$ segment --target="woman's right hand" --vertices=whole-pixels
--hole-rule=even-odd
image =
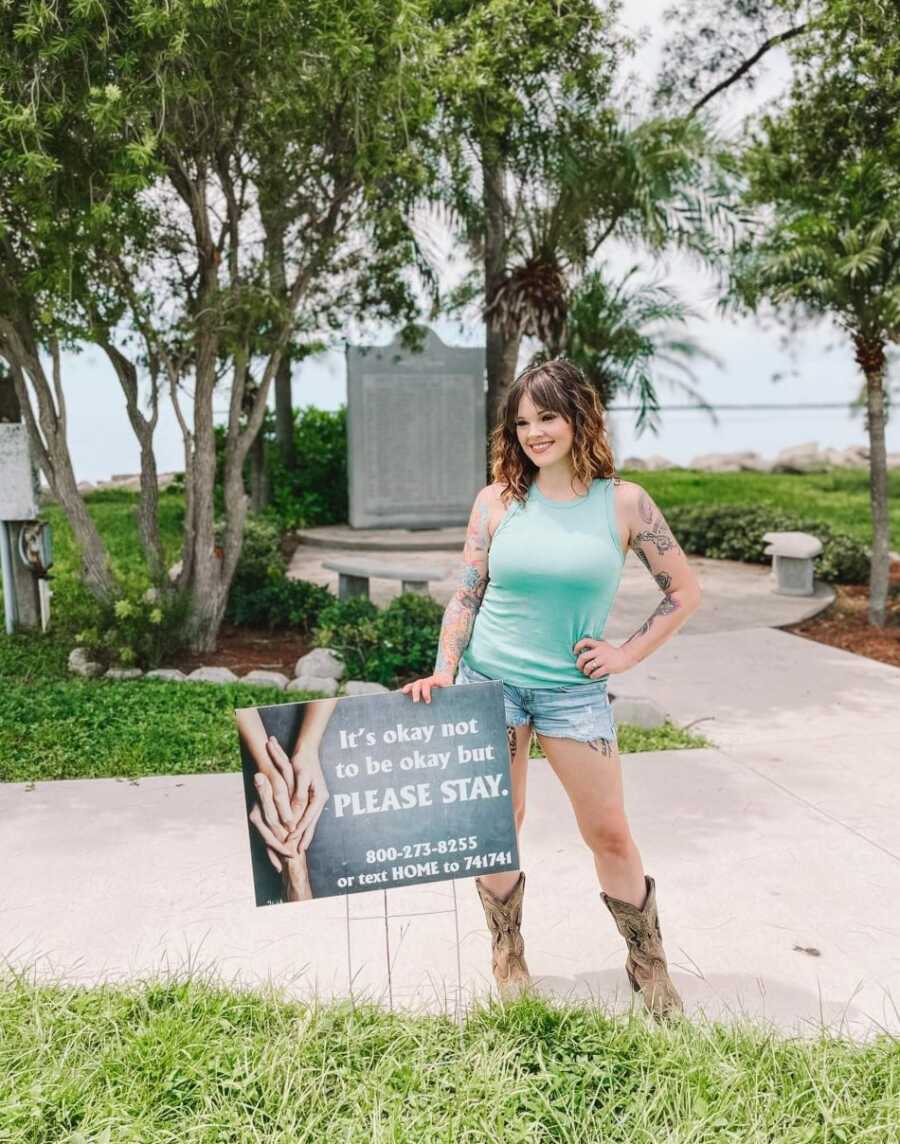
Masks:
[[[414,702],[418,702],[422,698],[429,704],[431,700],[431,690],[435,687],[452,687],[454,682],[452,674],[448,672],[437,672],[428,677],[416,680],[401,687],[402,692],[411,696]]]

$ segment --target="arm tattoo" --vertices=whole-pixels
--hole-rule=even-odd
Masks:
[[[649,571],[649,564],[642,550],[643,544],[653,544],[658,555],[671,551],[681,551],[667,523],[655,504],[645,490],[641,490],[638,506],[638,513],[641,521],[645,526],[632,539],[631,546]]]
[[[477,612],[487,587],[488,579],[484,572],[489,541],[488,524],[490,514],[488,505],[484,502],[479,505],[468,526],[463,561],[456,591],[445,609],[439,640],[439,646],[434,672],[447,672],[453,674],[469,641]]]
[[[679,609],[682,605],[672,596],[667,594],[651,615],[641,626],[622,646],[643,635],[650,631],[654,621],[657,617],[671,614]]]

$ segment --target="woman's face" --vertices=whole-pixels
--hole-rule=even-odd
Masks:
[[[542,468],[563,458],[570,452],[574,437],[573,427],[562,415],[554,411],[538,409],[526,392],[520,400],[515,424],[519,443],[528,458],[536,465]]]

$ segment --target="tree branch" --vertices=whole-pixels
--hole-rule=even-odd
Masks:
[[[766,40],[753,55],[744,60],[731,74],[717,84],[691,107],[686,118],[691,118],[717,95],[731,86],[741,78],[768,52],[774,48],[805,33],[810,27],[810,23],[804,23],[777,34]]]

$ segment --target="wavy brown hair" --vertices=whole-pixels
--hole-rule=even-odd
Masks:
[[[504,493],[524,503],[531,483],[538,468],[526,455],[519,443],[515,423],[521,398],[526,393],[537,408],[560,413],[573,428],[571,456],[574,475],[587,485],[593,478],[606,478],[617,475],[607,433],[605,412],[596,389],[586,380],[581,370],[571,361],[557,358],[525,369],[514,380],[505,394],[498,412],[498,421],[490,436],[491,478],[508,486]]]

